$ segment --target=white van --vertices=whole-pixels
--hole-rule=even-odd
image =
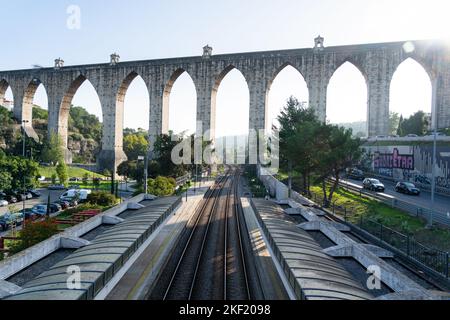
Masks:
[[[83,201],[87,200],[88,195],[92,193],[92,191],[87,189],[72,189],[70,190],[69,190],[60,196],[60,199],[69,198],[78,198],[78,200]]]

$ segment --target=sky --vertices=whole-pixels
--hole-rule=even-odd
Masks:
[[[1,1],[2,15],[1,21],[3,48],[0,53],[0,70],[29,68],[33,65],[52,66],[55,58],[62,57],[67,65],[107,62],[111,53],[118,52],[122,61],[202,55],[202,46],[209,44],[214,48],[214,54],[312,47],[316,36],[320,34],[325,38],[325,46],[423,39],[450,39],[450,21],[447,17],[450,7],[449,0],[287,0],[189,0],[133,0],[126,3],[122,0],[68,1],[43,0],[39,1],[25,0]],[[334,123],[366,120],[367,90],[363,77],[353,65],[345,64],[333,76],[328,91],[327,119]],[[224,80],[219,89],[217,103],[217,136],[246,133],[248,126],[248,88],[239,70],[232,70]],[[407,116],[418,110],[431,111],[431,86],[429,78],[419,64],[409,60],[401,65],[394,77],[391,89],[391,109]],[[195,130],[195,88],[188,74],[183,74],[174,85],[170,99],[169,128],[175,131]],[[303,79],[293,68],[286,68],[277,77],[270,92],[269,123],[273,121],[289,96],[294,95],[301,101],[308,101],[308,92]],[[136,78],[127,93],[125,104],[125,127],[148,128],[148,94],[142,79]],[[73,104],[83,106],[101,118],[101,108],[95,89],[86,81],[74,97]],[[79,28],[68,28],[73,12],[68,12],[75,4],[80,10]],[[35,96],[35,103],[45,108],[47,104],[45,90],[41,86]]]

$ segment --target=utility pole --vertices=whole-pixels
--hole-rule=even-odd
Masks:
[[[148,194],[148,161],[149,159],[148,152],[147,152],[144,159],[144,194]]]
[[[436,164],[437,142],[437,110],[436,106],[437,86],[437,78],[436,75],[432,81],[432,115],[433,137],[433,148],[432,171],[431,194],[431,210],[430,215],[429,222],[427,227],[431,228],[433,226],[434,220],[435,201],[436,175],[435,170]]]
[[[23,177],[23,193],[22,197],[23,203],[23,211],[22,211],[24,218],[23,227],[25,227],[26,223],[25,211],[26,203],[26,185],[25,172],[22,173]],[[23,124],[22,129],[23,133],[22,137],[23,141],[23,157],[25,161],[26,155],[26,134],[25,127],[28,122],[29,124],[29,121],[27,120],[23,120],[22,122]]]

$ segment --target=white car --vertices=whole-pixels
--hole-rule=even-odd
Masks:
[[[9,203],[5,200],[0,200],[0,207],[4,207],[9,205]]]

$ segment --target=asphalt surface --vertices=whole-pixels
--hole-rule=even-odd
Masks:
[[[393,197],[397,199],[417,206],[422,207],[429,209],[431,208],[431,192],[422,191],[420,195],[418,196],[407,195],[402,193],[397,193],[395,190],[395,184],[391,182],[379,180],[384,184],[386,188],[385,193],[378,193]],[[450,197],[435,194],[435,211],[445,214],[450,213]],[[361,187],[362,187],[362,181],[352,180],[350,179],[346,180],[341,180],[343,184],[347,183]]]
[[[36,189],[41,193],[41,197],[28,200],[25,201],[25,208],[31,208],[39,204],[47,204],[49,192],[50,192],[50,198],[51,202],[58,201],[61,195],[67,191],[65,190],[53,190],[49,191],[48,189]],[[9,205],[14,207],[18,210],[22,210],[23,206],[23,202],[17,202],[17,203]],[[131,192],[119,192],[119,195],[123,198],[128,198],[131,196]],[[8,206],[0,207],[0,216],[8,212],[9,210]],[[4,232],[0,232],[0,236],[5,236],[11,231],[6,231]]]

